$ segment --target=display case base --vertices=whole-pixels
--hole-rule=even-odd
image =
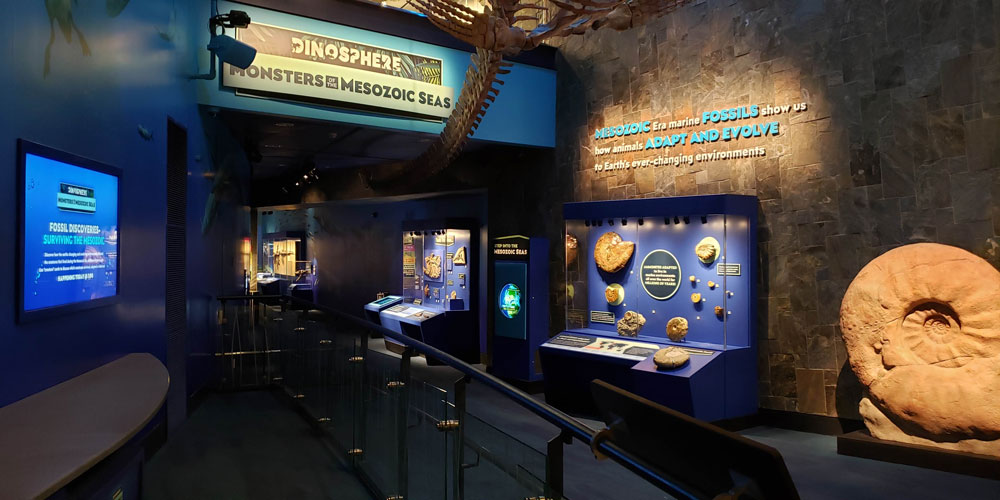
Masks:
[[[838,454],[926,468],[972,476],[994,479],[1000,477],[1000,458],[957,451],[947,450],[934,447],[878,439],[870,435],[867,430],[859,430],[838,436],[837,441]]]

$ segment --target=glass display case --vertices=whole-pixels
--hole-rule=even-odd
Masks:
[[[406,301],[448,311],[469,310],[469,256],[471,231],[467,229],[434,229],[436,230],[405,231],[402,238],[403,252],[403,294]]]
[[[478,297],[479,289],[478,272],[480,245],[479,223],[473,219],[444,219],[405,221],[402,228],[401,249],[402,268],[400,301],[374,301],[365,306],[366,315],[377,316],[382,326],[417,339],[471,363],[480,362],[480,347]],[[394,349],[393,343],[387,339],[387,347]]]
[[[279,232],[265,235],[262,239],[262,246],[263,258],[261,263],[264,271],[274,275],[293,277],[297,275],[297,270],[307,269],[308,261],[300,260],[300,256],[305,256],[303,236],[292,232]]]
[[[571,203],[564,205],[566,273],[566,330],[540,346],[547,401],[571,411],[594,412],[589,387],[590,381],[598,378],[677,410],[707,421],[751,415],[757,408],[756,330],[757,326],[756,287],[757,251],[756,230],[758,203],[754,196],[711,195],[598,202]]]
[[[749,310],[752,278],[747,275],[749,252],[749,220],[744,215],[712,214],[676,216],[649,214],[645,216],[566,220],[566,330],[575,332],[628,337],[681,346],[720,350],[750,346]],[[629,319],[623,322],[627,312],[633,312]]]

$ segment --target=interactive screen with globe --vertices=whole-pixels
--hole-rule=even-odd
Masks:
[[[24,320],[60,311],[73,310],[101,305],[111,301],[118,295],[119,199],[119,169],[21,140],[19,144],[20,248],[18,319]]]
[[[512,283],[508,283],[501,288],[499,302],[499,307],[501,312],[506,318],[511,319],[515,318],[520,313],[522,301],[520,288]]]

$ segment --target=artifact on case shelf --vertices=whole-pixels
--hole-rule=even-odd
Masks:
[[[609,305],[616,306],[620,305],[623,303],[625,296],[625,290],[620,284],[614,283],[606,287],[605,294],[606,299]]]
[[[423,292],[425,297],[429,297],[430,295],[430,286],[425,284]]]
[[[702,296],[701,294],[696,292],[691,294],[691,301],[696,304],[701,302],[702,300]]]
[[[715,306],[714,311],[716,316],[720,318],[724,316],[725,312],[724,308],[721,306]]]
[[[707,284],[707,285],[710,289],[714,289],[717,285],[714,281],[709,281]]]
[[[638,333],[645,324],[646,320],[642,314],[634,311],[627,311],[623,317],[617,323],[617,331],[620,336],[631,337],[636,337]]]
[[[578,251],[578,239],[574,235],[567,233],[566,236],[566,265],[569,266],[573,265],[577,259]]]
[[[455,253],[453,257],[453,263],[456,265],[467,265],[466,247],[462,246]]]
[[[696,276],[692,275],[689,278],[690,282],[694,283],[698,281],[697,280]]]
[[[433,253],[424,258],[423,274],[429,278],[436,279],[441,276],[441,256]]]
[[[851,368],[865,389],[858,409],[873,437],[883,439],[1000,457],[1000,308],[1000,272],[984,259],[956,247],[932,243],[918,243],[895,248],[874,259],[861,270],[847,289],[840,310],[840,325]]]
[[[450,295],[450,299],[455,300],[453,299],[457,299],[457,292],[456,290],[452,290]]]
[[[668,337],[671,341],[680,342],[686,337],[689,328],[688,321],[682,317],[674,317],[667,322],[666,331]]]
[[[682,348],[672,346],[661,349],[654,354],[653,360],[658,369],[674,369],[682,366],[689,361],[690,355]]]
[[[710,264],[714,262],[719,255],[721,248],[719,242],[713,237],[705,237],[695,246],[695,252],[700,261],[706,264]]]
[[[634,242],[623,241],[622,237],[618,234],[614,232],[607,232],[602,235],[596,243],[594,250],[594,258],[599,268],[609,273],[615,273],[623,269],[631,258],[634,252],[635,244]]]

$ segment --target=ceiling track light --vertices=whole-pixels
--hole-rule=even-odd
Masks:
[[[626,226],[627,224],[627,220],[626,218],[622,218],[621,221],[622,226]]]
[[[703,215],[701,217],[701,223],[703,224],[707,224],[708,220],[707,221],[707,216]]]
[[[690,217],[685,215],[683,219],[685,224],[690,224]]]

